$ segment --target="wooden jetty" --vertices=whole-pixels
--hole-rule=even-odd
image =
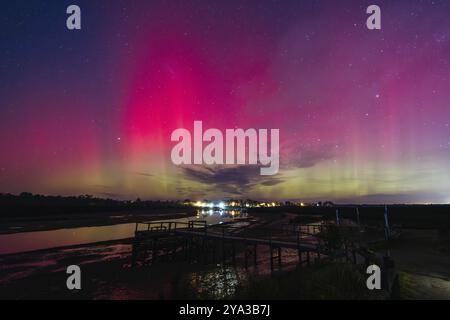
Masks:
[[[356,261],[354,245],[345,247],[345,251],[334,252],[330,253],[315,235],[327,226],[319,225],[306,225],[281,229],[249,229],[248,235],[239,228],[226,225],[220,225],[208,226],[206,221],[193,220],[188,222],[148,222],[136,224],[135,235],[133,246],[133,264],[143,260],[147,264],[154,264],[157,260],[172,261],[181,258],[189,262],[221,264],[231,263],[235,266],[238,254],[242,257],[246,269],[251,264],[256,267],[258,263],[257,254],[257,248],[264,247],[268,249],[271,270],[274,271],[276,264],[278,269],[282,269],[282,256],[283,250],[295,250],[299,265],[304,264],[308,265],[322,259],[335,259],[344,255],[348,261],[350,254],[348,248],[353,248],[353,257]]]

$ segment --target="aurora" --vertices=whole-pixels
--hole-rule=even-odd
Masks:
[[[354,1],[345,5],[333,0],[313,1],[239,1],[229,0],[115,1],[106,7],[102,2],[81,0],[76,2],[82,11],[82,27],[78,30],[67,30],[67,3],[50,4],[46,1],[8,1],[3,4],[2,41],[0,52],[0,192],[18,194],[25,192],[54,195],[73,195],[86,194],[117,199],[220,199],[226,197],[273,201],[290,199],[310,202],[330,200],[336,203],[444,203],[450,202],[450,35],[450,1],[414,0],[376,1],[382,12],[381,29],[368,30],[366,6]],[[279,169],[276,175],[262,176],[257,165],[228,165],[212,170],[207,164],[175,165],[170,158],[174,143],[170,138],[175,129],[184,128],[193,134],[196,119],[225,135],[227,129],[279,128]]]

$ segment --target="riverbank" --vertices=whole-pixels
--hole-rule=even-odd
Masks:
[[[445,300],[450,299],[450,253],[445,245],[439,237],[439,231],[435,229],[404,229],[399,239],[379,244],[374,250],[387,253],[394,259],[396,268],[399,272],[399,282],[400,286],[398,296],[395,298],[408,300],[412,299],[427,300]]]
[[[233,285],[233,281],[229,282],[230,277],[239,278],[243,271],[223,266],[195,264],[190,264],[184,261],[180,261],[175,264],[162,262],[150,268],[145,265],[132,267],[132,239],[121,239],[117,240],[77,245],[4,255],[0,256],[0,299],[149,299],[174,298],[193,294],[192,289],[200,295],[206,287],[217,286],[217,277],[223,277],[222,286]],[[75,264],[81,267],[83,276],[82,291],[73,293],[67,290],[65,283],[67,265]],[[237,219],[236,223],[240,225],[242,220]],[[191,286],[191,281],[198,283]],[[218,293],[223,289],[217,288]]]
[[[175,219],[196,216],[196,210],[192,208],[187,208],[182,211],[180,209],[164,210],[145,210],[129,212],[119,211],[61,215],[26,217],[11,218],[0,220],[0,234],[11,234],[24,232],[45,231],[63,229],[87,227],[106,226],[129,223],[134,223],[148,221],[153,221],[163,219]]]
[[[205,265],[201,263],[190,264],[181,258],[175,263],[162,259],[152,266],[144,265],[132,266],[132,237],[114,240],[82,244],[0,256],[0,299],[222,299],[283,297],[293,299],[378,299],[380,296],[365,295],[364,272],[347,265],[313,265],[308,268],[297,269],[297,260],[296,252],[283,252],[283,270],[278,271],[271,277],[270,259],[267,250],[258,251],[258,267],[248,269],[219,264]],[[389,251],[400,273],[400,299],[448,299],[450,291],[450,275],[448,271],[450,257],[439,244],[439,234],[437,230],[421,230],[405,229],[400,239],[379,245],[378,250]],[[247,235],[255,235],[259,230],[270,229],[275,230],[292,221],[298,222],[299,218],[296,214],[285,212],[253,212],[251,217],[245,218],[246,227],[242,228],[242,218],[221,223],[225,225],[236,223],[238,232]],[[73,264],[79,265],[82,270],[82,290],[74,293],[66,289],[66,267]],[[106,229],[93,227],[93,235],[103,234]],[[237,252],[238,266],[242,264],[243,257]],[[131,222],[122,226],[131,227],[131,235],[135,231]],[[153,216],[156,220],[160,220],[160,216]],[[117,229],[113,234],[118,236]],[[343,276],[336,279],[335,275]],[[313,221],[308,217],[307,222]]]

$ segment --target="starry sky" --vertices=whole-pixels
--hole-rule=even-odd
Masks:
[[[68,195],[89,194],[120,199],[199,199],[240,198],[315,201],[331,200],[342,203],[450,203],[450,0],[351,0],[347,1],[323,0],[165,0],[55,1],[2,1],[0,19],[0,193],[26,192]],[[193,120],[202,120],[204,128],[280,128],[280,172],[273,176],[260,176],[258,166],[175,166],[171,161],[171,132],[178,128],[193,129]],[[66,28],[66,7],[72,4],[80,5],[82,15],[82,30],[70,31]],[[380,5],[382,14],[382,29],[370,31],[366,26],[366,8],[372,4]]]

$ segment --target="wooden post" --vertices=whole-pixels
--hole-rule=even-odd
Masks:
[[[359,207],[356,207],[357,222],[358,227],[360,228],[361,226],[360,222],[360,218]]]
[[[208,248],[207,239],[205,235],[202,240],[202,247],[201,254],[203,255],[203,259],[205,266],[208,262]]]
[[[188,242],[187,238],[183,238],[185,239],[182,239],[183,243],[184,259],[186,262],[187,258],[187,242],[188,244],[187,240]]]
[[[232,260],[234,267],[236,264],[236,253],[235,242],[233,239],[232,244]]]
[[[157,257],[157,253],[158,249],[157,247],[158,239],[156,238],[153,239],[152,257],[152,266],[156,261]]]
[[[196,262],[199,263],[200,263],[201,253],[201,247],[199,243],[200,240],[197,237],[196,242],[196,246],[195,244],[196,250],[197,259]]]
[[[246,243],[245,253],[244,251],[245,261],[245,269],[248,269],[248,254],[249,248],[248,250],[248,246]]]
[[[172,262],[176,260],[176,256],[177,248],[179,247],[179,243],[177,239],[174,242],[174,243],[170,251],[170,258]]]
[[[222,245],[221,244],[222,250],[222,259],[223,265],[225,265],[226,259],[226,245],[224,240],[223,239],[221,243]]]
[[[269,247],[270,249],[270,256],[271,272],[273,272],[274,271],[273,258],[274,260],[272,247],[271,243]]]
[[[350,259],[349,260],[348,245],[346,241],[344,244],[345,255],[345,259],[347,263]]]
[[[189,237],[188,248],[188,262],[191,263],[192,259],[193,241],[193,237],[191,236]]]
[[[352,240],[351,246],[352,244],[352,249],[353,263],[356,264],[357,264],[357,261],[356,250],[354,242]]]
[[[133,242],[132,249],[132,266],[136,266],[137,262],[138,252],[140,244],[138,240],[135,238]]]
[[[340,225],[339,210],[340,209],[336,209],[336,225],[339,226]]]
[[[388,218],[388,208],[386,204],[385,206],[384,216],[385,228],[385,239],[388,240],[390,239],[390,230]]]
[[[282,251],[281,247],[278,247],[278,267],[281,271],[281,261],[282,263],[281,256]]]

